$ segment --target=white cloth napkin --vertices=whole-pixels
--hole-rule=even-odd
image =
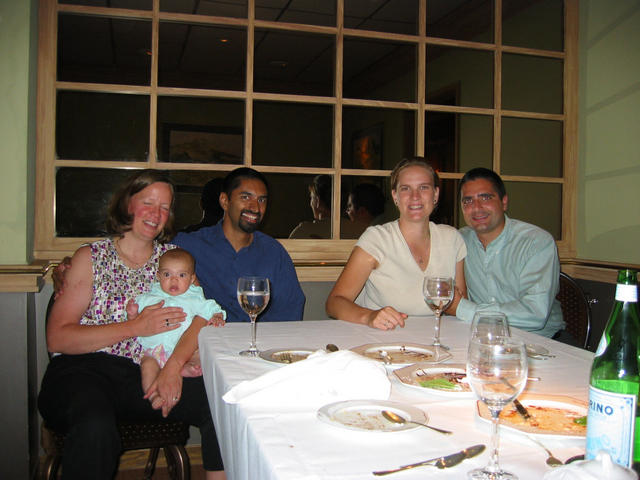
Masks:
[[[391,386],[384,366],[378,362],[347,350],[330,353],[319,350],[306,359],[269,372],[251,381],[244,381],[229,390],[222,398],[228,403],[241,403],[247,405],[274,406],[302,406],[316,408],[333,402],[356,399],[369,399],[380,400],[389,398]]]

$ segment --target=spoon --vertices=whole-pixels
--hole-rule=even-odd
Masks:
[[[390,355],[384,350],[379,350],[379,355],[385,364],[390,365],[392,362]]]
[[[554,467],[561,465],[563,465],[563,463],[560,459],[556,458],[548,448],[538,440],[533,437],[529,436],[526,437],[528,438],[545,450],[548,456],[546,460],[547,465]]]
[[[391,411],[387,410],[382,410],[382,415],[388,420],[395,423],[402,424],[409,423],[418,425],[423,426],[436,431],[440,433],[448,435],[453,433],[453,432],[446,430],[441,429],[422,423],[411,420],[408,420],[401,416]]]

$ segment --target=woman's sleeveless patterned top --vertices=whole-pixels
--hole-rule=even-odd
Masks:
[[[90,325],[101,325],[127,321],[126,305],[130,299],[148,291],[156,278],[159,257],[166,251],[175,247],[175,245],[154,243],[153,252],[147,263],[138,269],[132,269],[125,265],[118,255],[113,239],[108,238],[90,244],[93,272],[93,293],[90,306],[81,319],[79,324]],[[141,349],[136,336],[101,349],[99,351],[130,358],[138,364],[141,356]]]

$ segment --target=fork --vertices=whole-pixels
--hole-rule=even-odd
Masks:
[[[280,355],[280,359],[281,359],[283,363],[292,363],[292,358],[290,354],[288,353],[283,353]]]

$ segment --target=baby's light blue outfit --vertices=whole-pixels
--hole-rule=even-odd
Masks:
[[[209,300],[205,299],[202,288],[192,284],[187,291],[182,294],[175,296],[170,295],[162,290],[159,282],[154,282],[149,292],[139,295],[136,299],[140,312],[147,306],[163,301],[165,307],[181,307],[187,316],[178,328],[150,336],[137,338],[145,354],[154,356],[162,366],[171,355],[181,336],[188,328],[196,315],[208,320],[216,313],[221,313],[226,320],[226,313],[215,300]]]

